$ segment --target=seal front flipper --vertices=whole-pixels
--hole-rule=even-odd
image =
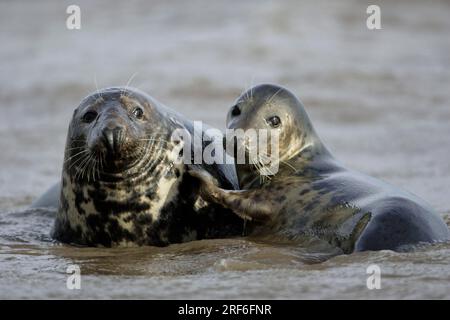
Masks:
[[[204,200],[219,204],[229,209],[230,209],[243,219],[262,221],[267,220],[278,211],[270,200],[262,200],[265,198],[261,194],[262,190],[226,190],[217,186],[217,180],[204,170],[193,169],[187,172],[200,181],[200,194]]]

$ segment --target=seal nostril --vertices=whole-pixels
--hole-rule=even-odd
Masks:
[[[113,134],[115,141],[115,142],[120,143],[122,142],[123,134],[123,129],[118,127],[113,130]]]
[[[102,132],[105,144],[109,151],[117,153],[118,152],[123,139],[123,128],[119,127],[115,127],[114,129],[106,128]]]
[[[108,150],[113,151],[114,149],[114,138],[112,129],[106,128],[102,132],[105,145],[108,149]]]
[[[231,112],[233,116],[237,116],[241,114],[241,112],[238,106],[236,105],[232,107],[232,112]]]

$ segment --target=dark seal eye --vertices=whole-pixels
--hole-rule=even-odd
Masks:
[[[237,106],[239,105],[234,105],[232,108],[231,114],[233,115],[231,116],[239,116],[241,113],[241,111],[239,107]]]
[[[268,117],[267,122],[270,126],[275,128],[280,126],[281,122],[280,118],[277,116],[273,116],[269,118]]]
[[[132,112],[134,116],[138,119],[142,119],[144,112],[142,108],[141,107],[137,107],[132,111],[134,112]]]
[[[86,123],[90,123],[96,119],[98,115],[98,113],[94,111],[89,111],[85,113],[82,118],[82,121]]]

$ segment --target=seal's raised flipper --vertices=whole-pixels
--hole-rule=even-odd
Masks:
[[[200,194],[205,200],[219,204],[234,211],[240,217],[247,220],[267,220],[275,213],[276,209],[271,201],[265,200],[261,195],[262,190],[226,190],[218,187],[217,182],[214,177],[204,170],[193,169],[187,172],[192,176],[196,178],[200,181]]]

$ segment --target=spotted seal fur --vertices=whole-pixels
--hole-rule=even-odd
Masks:
[[[192,122],[188,120],[141,91],[127,87],[103,89],[85,98],[75,110],[68,130],[61,185],[53,188],[36,204],[49,204],[54,192],[60,192],[57,215],[52,233],[53,237],[62,242],[93,246],[142,245],[164,246],[169,244],[200,239],[232,236],[242,234],[243,221],[230,211],[216,204],[204,201],[199,194],[197,181],[187,174],[188,165],[174,160],[184,155],[172,151],[181,142],[171,140],[171,134],[175,129],[182,128],[193,134]],[[202,164],[200,166],[217,179],[223,188],[236,188],[236,176],[232,165]],[[204,142],[202,149],[209,143]]]

